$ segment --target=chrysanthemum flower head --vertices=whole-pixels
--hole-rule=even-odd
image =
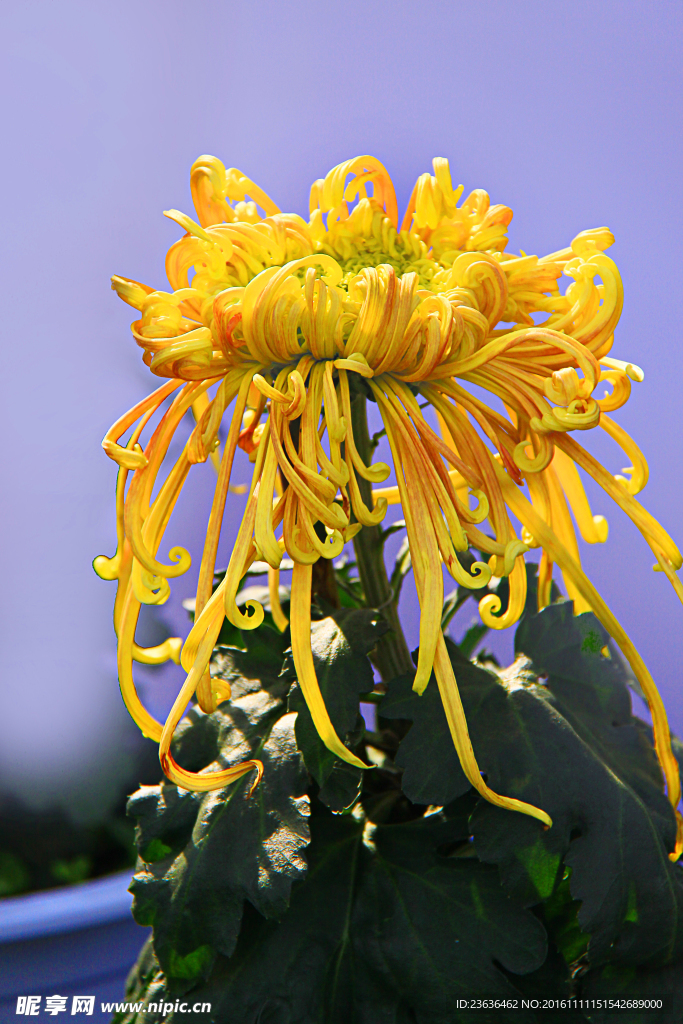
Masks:
[[[229,695],[225,684],[211,679],[207,666],[224,618],[243,629],[257,628],[264,616],[260,604],[236,605],[240,581],[255,559],[269,563],[273,618],[282,629],[287,623],[278,602],[277,572],[285,552],[293,562],[290,635],[297,674],[317,729],[329,749],[349,763],[363,765],[334,732],[316,680],[310,645],[311,568],[320,559],[334,559],[361,529],[381,523],[389,502],[402,503],[422,616],[415,690],[424,691],[433,670],[462,766],[473,786],[489,801],[551,823],[545,811],[490,791],[479,773],[441,628],[444,566],[460,587],[484,589],[493,576],[510,578],[508,607],[490,592],[480,600],[480,616],[490,628],[506,628],[518,620],[526,602],[525,552],[540,546],[538,608],[548,605],[554,564],[559,567],[576,612],[592,609],[630,661],[652,708],[657,749],[674,808],[681,791],[662,702],[642,660],[581,569],[571,512],[586,542],[605,541],[608,523],[590,510],[577,467],[592,476],[635,522],[677,590],[681,556],[671,538],[634,498],[647,481],[647,465],[638,447],[607,414],[623,405],[643,371],[610,355],[622,304],[621,276],[606,251],[615,239],[605,227],[579,233],[568,248],[542,257],[506,252],[511,210],[476,189],[464,201],[443,158],[418,179],[401,224],[393,185],[382,163],[367,155],[342,163],[312,185],[309,220],[280,211],[266,194],[240,172],[204,155],[192,167],[191,185],[197,220],[173,210],[166,213],[185,232],[166,255],[167,292],[115,276],[112,287],[140,313],[131,330],[152,373],[167,382],[113,425],[102,445],[120,467],[117,494],[119,547],[115,557],[95,560],[99,575],[120,581],[115,610],[121,689],[132,715],[146,734],[160,741],[162,767],[170,778],[185,788],[214,789],[261,765],[253,761],[225,771],[193,774],[177,766],[169,749],[173,731],[193,694],[206,712]],[[140,604],[162,603],[191,560],[181,547],[158,559],[164,531],[192,464],[217,456],[219,427],[229,419],[205,541],[196,599],[196,621],[184,645],[176,638],[147,651],[134,644]],[[180,661],[188,676],[164,727],[142,707],[134,688],[132,662],[157,662],[170,657]],[[227,573],[214,593],[212,583],[236,447],[248,452],[254,467],[247,503]],[[354,433],[354,407],[367,396],[376,402],[385,425],[397,484],[383,488],[391,467],[368,463]],[[601,427],[632,462],[627,477],[613,477],[576,441],[576,433]],[[198,424],[159,488],[156,484],[176,429],[191,407]],[[138,441],[145,426],[172,397],[143,451]],[[473,564],[462,556],[471,546],[488,558]],[[429,404],[441,428],[434,430],[422,411]],[[562,274],[572,282],[562,293],[557,282]],[[601,380],[611,385],[611,393],[596,391]]]

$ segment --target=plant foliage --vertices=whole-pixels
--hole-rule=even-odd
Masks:
[[[187,793],[168,783],[141,788],[130,800],[129,812],[136,821],[139,863],[132,887],[136,920],[154,930],[129,981],[127,999],[144,1004],[120,1022],[197,1021],[231,1024],[452,1024],[492,1021],[669,1021],[683,1018],[683,870],[669,861],[675,829],[647,725],[632,715],[628,675],[594,615],[573,616],[571,604],[559,600],[537,615],[528,608],[516,632],[516,661],[506,669],[469,657],[482,636],[466,634],[461,646],[447,640],[480,768],[493,790],[539,805],[552,816],[553,826],[487,804],[472,790],[458,763],[434,680],[421,697],[412,692],[410,673],[375,691],[378,725],[368,727],[359,711],[374,679],[369,656],[386,629],[380,615],[349,601],[312,623],[312,643],[318,680],[337,734],[369,765],[365,772],[345,765],[328,752],[317,736],[297,682],[287,642],[268,623],[216,650],[212,670],[231,683],[233,696],[209,716],[194,707],[178,729],[174,756],[189,770],[226,766],[253,756],[264,761],[264,778],[251,796],[249,777],[218,792]],[[533,1008],[534,1001],[618,997],[670,997],[666,1011],[609,1013],[576,1004],[556,1013]],[[211,1015],[160,1010],[179,998],[212,1004]],[[475,997],[490,999],[491,1007],[473,1011],[457,1003]],[[352,579],[343,578],[348,594],[356,593]]]

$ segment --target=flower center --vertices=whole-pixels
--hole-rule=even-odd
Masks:
[[[339,258],[338,261],[344,272],[339,286],[348,290],[349,282],[367,268],[375,268],[381,265],[389,265],[395,270],[397,278],[411,272],[417,274],[419,288],[430,288],[435,272],[440,269],[434,261],[421,252],[415,252],[418,246],[410,246],[411,241],[417,242],[417,239],[396,239],[400,244],[393,247],[393,253],[363,243],[372,240],[358,239],[355,247],[356,251],[345,258]]]

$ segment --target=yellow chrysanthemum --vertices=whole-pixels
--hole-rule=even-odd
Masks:
[[[278,603],[278,570],[284,551],[292,558],[291,635],[296,672],[317,729],[328,748],[348,763],[364,766],[334,732],[317,683],[310,645],[311,580],[314,562],[335,558],[358,531],[381,522],[389,502],[400,501],[404,512],[421,612],[419,659],[413,688],[422,693],[434,669],[459,759],[470,782],[489,802],[551,822],[544,810],[491,792],[480,775],[440,625],[443,597],[442,563],[460,586],[482,589],[493,577],[509,576],[509,607],[490,593],[478,605],[484,623],[499,630],[517,622],[526,600],[525,551],[541,546],[538,608],[548,605],[554,563],[578,612],[591,609],[622,649],[645,692],[653,715],[656,747],[674,809],[680,800],[680,784],[662,701],[639,654],[581,569],[570,509],[586,542],[605,541],[607,522],[592,515],[576,466],[591,475],[636,524],[679,593],[681,556],[671,538],[634,498],[647,481],[647,465],[638,447],[607,414],[623,405],[642,371],[609,355],[622,306],[622,286],[616,265],[603,253],[614,241],[606,227],[580,233],[568,248],[542,258],[505,253],[511,211],[476,189],[461,205],[444,158],[418,179],[401,227],[392,183],[382,164],[367,155],[341,164],[311,187],[310,220],[281,212],[253,182],[208,155],[193,164],[190,183],[199,223],[176,211],[166,212],[186,233],[167,253],[168,292],[115,276],[114,290],[141,314],[131,329],[153,374],[170,380],[113,425],[102,447],[120,465],[117,492],[118,549],[115,557],[95,559],[97,573],[120,582],[115,607],[121,689],[128,708],[144,733],[160,742],[161,764],[169,778],[187,789],[214,789],[261,765],[255,760],[225,771],[195,774],[178,767],[169,750],[173,731],[193,694],[207,713],[230,694],[226,683],[211,679],[207,666],[224,618],[242,629],[255,629],[264,617],[259,603],[240,611],[235,599],[243,576],[255,559],[269,563],[273,617],[282,630],[288,624]],[[141,604],[161,604],[191,561],[185,549],[173,548],[167,565],[156,557],[166,526],[191,465],[217,455],[219,426],[231,405],[230,425],[220,463],[198,582],[195,623],[184,645],[176,637],[153,649],[140,649],[133,640]],[[247,504],[226,575],[212,595],[212,580],[236,447],[249,451],[254,466]],[[181,663],[188,676],[164,727],[152,718],[136,697],[132,661],[157,663],[170,658]],[[398,486],[368,490],[389,477],[387,464],[366,465],[354,436],[352,400],[360,388],[369,391],[380,409],[393,459]],[[600,426],[632,461],[627,478],[611,476],[575,439],[572,433]],[[175,429],[191,407],[199,422],[153,499],[159,473]],[[138,441],[149,419],[174,395],[143,451]],[[495,411],[468,389],[469,382],[501,399],[507,416]],[[458,556],[471,546],[491,557],[467,570]],[[437,412],[442,437],[435,433],[421,412],[425,401]],[[601,379],[613,388],[601,398],[593,397]],[[556,282],[562,274],[573,280],[563,295]],[[682,848],[683,823],[679,814],[676,852]],[[517,536],[509,511],[523,524]]]

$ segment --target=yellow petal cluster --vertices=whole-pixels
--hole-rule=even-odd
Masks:
[[[549,604],[553,567],[558,566],[577,613],[591,608],[621,648],[645,691],[653,715],[656,747],[674,809],[681,793],[662,701],[640,656],[582,571],[573,521],[589,544],[606,540],[607,522],[591,512],[577,467],[593,478],[636,524],[680,595],[681,555],[670,537],[634,497],[647,482],[647,464],[635,443],[607,414],[624,404],[643,371],[610,355],[624,296],[618,269],[605,252],[615,239],[605,227],[579,233],[569,247],[544,257],[505,252],[512,211],[476,189],[463,202],[443,158],[418,179],[400,227],[393,183],[381,163],[369,155],[346,161],[312,184],[309,219],[281,211],[251,179],[212,156],[201,156],[190,171],[196,220],[176,210],[166,211],[184,232],[166,255],[167,292],[116,276],[112,287],[140,314],[131,327],[146,366],[165,383],[116,422],[103,441],[104,450],[119,466],[117,493],[118,552],[95,560],[96,572],[119,583],[115,611],[121,689],[128,708],[145,734],[159,741],[162,767],[170,779],[189,789],[218,788],[261,765],[253,760],[223,772],[190,773],[177,766],[169,749],[174,729],[193,695],[207,713],[229,695],[227,685],[210,679],[208,663],[224,618],[243,629],[257,628],[264,616],[260,604],[236,605],[241,579],[256,558],[269,563],[273,614],[281,629],[288,624],[278,603],[278,568],[285,552],[293,562],[290,635],[297,674],[316,726],[327,747],[349,763],[363,765],[335,734],[317,684],[310,647],[311,566],[320,558],[333,559],[361,528],[381,522],[390,501],[403,506],[421,612],[419,657],[414,687],[422,693],[434,671],[460,760],[470,782],[489,801],[551,823],[545,811],[490,791],[480,775],[440,626],[444,565],[458,585],[480,590],[494,577],[510,577],[508,608],[490,593],[479,602],[482,621],[498,630],[517,622],[526,601],[525,551],[540,546],[539,609]],[[150,650],[135,645],[135,629],[141,605],[165,602],[172,579],[187,571],[191,558],[181,547],[158,560],[164,532],[191,466],[212,457],[218,465],[218,479],[206,532],[196,600],[196,620],[184,644],[175,637]],[[372,508],[363,501],[359,479],[381,485],[390,475],[389,465],[364,463],[353,437],[351,403],[360,387],[376,401],[386,429],[396,476],[396,486],[375,488]],[[157,663],[169,658],[181,663],[188,675],[165,726],[155,721],[136,696],[132,662]],[[254,466],[247,504],[225,578],[213,594],[212,582],[236,447],[247,451]],[[630,460],[626,477],[610,475],[577,441],[575,432],[603,428]],[[167,454],[176,429],[190,408],[198,421],[180,456],[169,467]],[[460,556],[472,545],[490,558],[467,569]],[[217,434],[226,417],[230,424],[220,460]],[[438,433],[422,413],[426,404],[437,414]],[[570,283],[562,293],[557,281],[563,275]],[[683,844],[680,815],[676,852]]]

